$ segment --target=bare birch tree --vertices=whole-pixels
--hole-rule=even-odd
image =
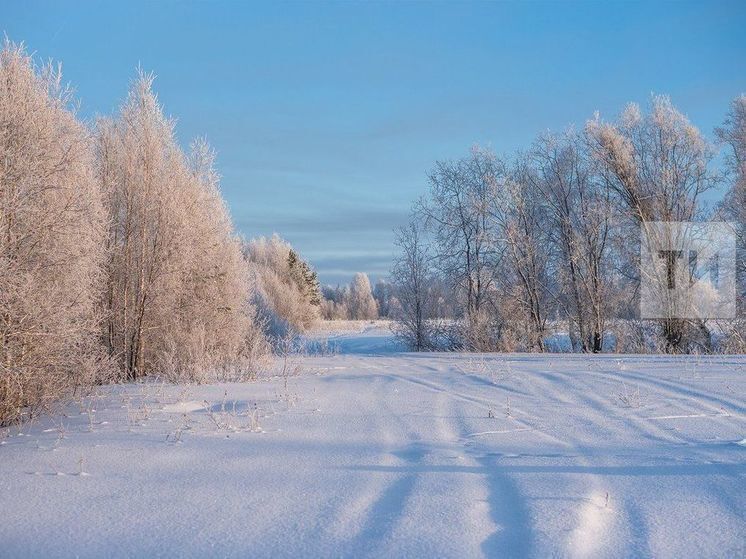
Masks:
[[[611,289],[609,254],[612,209],[609,188],[600,178],[595,168],[596,164],[588,154],[583,137],[571,131],[560,136],[544,135],[536,143],[531,153],[531,162],[536,170],[536,175],[528,174],[527,179],[535,178],[536,193],[543,198],[550,226],[548,238],[554,249],[555,258],[554,267],[560,282],[559,304],[570,321],[570,335],[575,350],[601,352],[610,307]]]
[[[503,181],[505,176],[505,165],[487,150],[475,147],[469,156],[456,161],[439,161],[428,175],[429,194],[417,204],[415,215],[432,234],[434,247],[433,257],[437,261],[439,272],[458,298],[462,298],[466,325],[465,343],[472,349],[486,350],[495,343],[488,332],[491,328],[492,303],[490,299],[495,287],[495,271],[500,258],[500,253],[494,238],[494,225],[492,221],[492,209],[498,182]]]
[[[394,332],[411,350],[420,351],[435,349],[437,345],[430,322],[435,316],[435,302],[434,298],[432,264],[427,244],[420,227],[415,220],[408,225],[395,230],[395,244],[399,251],[394,260],[390,276],[394,287],[394,294],[398,303],[394,316]]]
[[[178,271],[174,261],[179,255],[181,230],[178,226],[178,190],[185,164],[174,139],[173,122],[165,117],[152,89],[153,77],[140,72],[117,118],[101,120],[98,124],[99,174],[111,218],[108,242],[108,287],[107,298],[108,324],[106,340],[109,351],[120,363],[126,378],[133,379],[146,374],[161,349],[157,338],[171,320],[168,300],[174,296],[169,292]]]
[[[733,100],[723,125],[716,130],[717,137],[727,148],[728,152],[726,160],[732,183],[722,204],[722,215],[735,224],[740,254],[738,263],[741,282],[741,298],[746,297],[744,290],[746,286],[746,94],[742,94]]]
[[[520,157],[508,181],[503,182],[497,191],[492,211],[496,234],[499,241],[505,248],[505,256],[499,268],[499,283],[503,292],[503,305],[518,307],[519,315],[512,317],[511,329],[521,329],[528,350],[544,351],[544,337],[549,310],[548,305],[548,277],[547,270],[549,258],[546,240],[545,210],[539,193],[534,187],[536,180],[533,170],[525,157]]]

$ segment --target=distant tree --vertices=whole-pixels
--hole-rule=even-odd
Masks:
[[[721,205],[721,214],[736,225],[736,233],[739,243],[740,258],[738,259],[739,267],[742,303],[746,294],[743,290],[746,285],[746,94],[742,94],[733,100],[725,121],[716,131],[719,140],[729,149],[726,160],[732,183]]]
[[[746,351],[746,331],[743,321],[746,310],[746,94],[742,94],[733,100],[723,125],[715,130],[719,141],[727,147],[728,153],[726,161],[731,181],[730,187],[720,207],[720,216],[734,224],[737,238],[737,256],[738,314],[738,320],[722,329],[728,331],[726,347],[729,352]]]
[[[320,306],[322,317],[326,320],[342,320],[347,319],[348,313],[346,304],[347,296],[346,292],[349,290],[346,286],[339,286],[333,287],[328,285],[321,288],[322,296]]]
[[[367,275],[363,273],[356,273],[351,283],[346,303],[349,318],[355,320],[367,320],[377,318],[378,314],[377,306],[372,294],[370,282]]]
[[[393,288],[390,283],[383,279],[379,279],[375,284],[373,291],[373,296],[376,301],[378,308],[380,317],[388,317],[390,313],[391,298],[393,297]]]
[[[327,300],[337,303],[341,303],[344,298],[344,287],[339,285],[336,286],[326,285],[321,288],[322,297]]]
[[[312,269],[308,263],[301,259],[295,251],[291,249],[288,256],[288,266],[291,276],[299,287],[306,295],[311,305],[319,306],[321,302],[321,291],[316,272]]]

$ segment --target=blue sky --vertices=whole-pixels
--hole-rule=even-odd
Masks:
[[[347,281],[356,270],[378,277],[386,273],[392,254],[392,228],[406,221],[411,202],[426,190],[425,174],[436,159],[461,157],[476,142],[506,155],[528,146],[539,132],[583,123],[596,110],[611,119],[630,101],[646,102],[651,92],[664,93],[708,135],[721,122],[730,100],[746,88],[746,2],[677,2],[385,3],[122,2],[112,3],[4,1],[0,9],[0,27],[13,41],[23,41],[39,57],[62,61],[65,77],[77,90],[83,118],[109,113],[121,103],[138,64],[157,74],[156,88],[168,114],[178,118],[178,138],[186,145],[192,137],[204,134],[217,150],[223,190],[238,229],[248,237],[277,232],[292,242],[317,268],[323,282]]]

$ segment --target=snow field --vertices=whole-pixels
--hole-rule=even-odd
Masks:
[[[744,357],[411,354],[401,353],[384,328],[365,326],[331,334],[339,354],[302,358],[302,374],[288,381],[277,378],[242,384],[175,386],[154,382],[100,388],[98,396],[69,406],[66,415],[11,430],[0,441],[0,497],[5,513],[0,528],[0,557],[187,556],[324,557],[739,557],[746,551],[746,382]]]

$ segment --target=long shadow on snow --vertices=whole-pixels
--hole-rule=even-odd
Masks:
[[[357,545],[363,550],[376,549],[386,538],[390,537],[398,521],[402,516],[406,503],[414,489],[418,469],[416,465],[420,463],[426,452],[418,443],[399,451],[390,453],[411,465],[399,467],[403,470],[410,470],[390,485],[370,507],[368,513],[365,526],[356,537]],[[355,470],[359,468],[348,468]]]
[[[487,557],[527,557],[531,555],[532,539],[530,518],[522,496],[515,485],[508,476],[498,474],[501,469],[496,468],[489,457],[485,456],[477,459],[487,480],[489,493],[489,506],[491,519],[499,528],[482,542],[482,550]]]
[[[422,465],[422,458],[428,453],[418,443],[393,454],[409,464],[393,466],[356,466],[345,468],[356,471],[399,473],[399,479],[391,485],[372,506],[368,515],[368,526],[357,536],[357,541],[371,549],[371,542],[378,542],[391,535],[397,521],[403,512],[406,502],[413,490],[418,475],[424,473],[464,473],[481,475],[486,479],[489,493],[488,500],[490,517],[498,529],[482,542],[482,549],[487,557],[530,557],[532,543],[530,519],[528,511],[523,503],[523,498],[515,485],[508,477],[500,474],[505,469],[496,467],[488,456],[476,458],[480,465],[471,467]]]
[[[507,474],[585,474],[605,476],[626,476],[630,477],[653,476],[708,476],[717,475],[738,476],[746,474],[746,463],[675,464],[667,465],[648,465],[644,466],[630,465],[605,466],[563,465],[491,465],[480,459],[481,466],[468,466],[432,465],[411,467],[374,465],[368,466],[352,466],[348,468],[355,470],[374,472],[393,472],[402,474],[413,473],[465,473],[490,475],[493,468]]]

